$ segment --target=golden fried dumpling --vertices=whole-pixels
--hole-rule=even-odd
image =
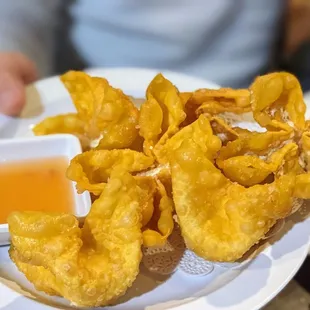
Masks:
[[[34,134],[41,135],[59,133],[69,133],[76,134],[79,138],[83,133],[83,145],[85,145],[85,139],[88,143],[88,148],[98,147],[102,149],[125,148],[130,146],[135,140],[138,134],[138,111],[128,96],[127,96],[120,90],[112,87],[105,78],[92,77],[83,72],[70,71],[61,76],[61,80],[69,92],[73,102],[77,111],[74,122],[70,120],[73,118],[72,114],[58,116],[46,119],[34,127]],[[65,118],[70,117],[68,121]]]
[[[148,155],[153,155],[153,149],[159,148],[173,135],[179,130],[179,126],[185,119],[186,115],[184,111],[184,98],[180,96],[178,89],[169,81],[160,74],[158,74],[151,82],[146,91],[146,100],[141,106],[139,119],[140,135],[145,139],[144,144],[144,152]]]
[[[198,115],[202,113],[206,113],[212,115],[220,114],[226,112],[230,112],[238,114],[244,113],[250,111],[250,93],[248,89],[244,89],[219,88],[221,89],[201,89],[194,92],[190,100],[195,103],[197,107],[196,111]]]
[[[168,163],[169,154],[179,147],[183,141],[189,139],[193,139],[200,147],[204,149],[208,149],[210,156],[214,156],[221,148],[221,140],[217,136],[213,135],[212,128],[208,119],[205,115],[201,115],[196,121],[189,125],[183,128],[172,137],[159,149],[154,150],[154,152],[158,161],[163,164]]]
[[[97,307],[107,305],[126,292],[127,288],[131,286],[139,271],[139,265],[142,257],[141,248],[142,243],[141,220],[141,205],[139,199],[139,188],[134,178],[124,171],[114,171],[111,176],[101,195],[94,203],[82,229],[79,228],[78,221],[73,215],[63,214],[53,214],[38,212],[18,212],[11,214],[8,219],[9,229],[12,240],[10,251],[10,257],[19,269],[36,288],[49,294],[62,296],[71,301],[74,305],[86,307]]]
[[[251,186],[262,182],[271,174],[275,173],[284,163],[288,157],[295,156],[298,160],[298,148],[297,144],[289,141],[292,132],[280,131],[271,132],[267,131],[262,133],[254,132],[250,132],[241,136],[237,139],[229,143],[220,150],[219,155],[216,161],[218,167],[222,169],[223,173],[233,181],[245,186]]]
[[[149,247],[157,246],[161,246],[165,244],[168,238],[172,232],[174,227],[173,215],[174,207],[173,198],[169,197],[165,188],[163,184],[157,179],[157,197],[154,197],[153,203],[154,203],[153,211],[153,215],[146,224],[143,230],[143,245]]]
[[[86,133],[85,127],[85,123],[79,118],[78,114],[74,113],[69,113],[67,114],[59,115],[48,117],[41,122],[36,125],[33,129],[33,133],[38,136],[45,135],[61,133],[66,134],[71,134],[75,135],[79,139],[83,149],[89,148],[90,140]]]
[[[146,176],[135,176],[135,179],[139,188],[140,188],[139,195],[140,202],[142,211],[142,227],[145,227],[150,221],[154,213],[154,200],[157,186],[154,178]]]
[[[75,181],[78,192],[81,193],[87,190],[98,196],[105,187],[107,181],[113,170],[121,168],[123,171],[132,172],[138,172],[149,168],[153,163],[153,158],[147,156],[142,153],[127,149],[119,150],[116,149],[112,150],[92,150],[78,155],[72,159],[67,170],[67,176],[70,180]]]
[[[184,239],[188,248],[192,250],[198,255],[208,260],[229,262],[241,258],[246,251],[260,240],[278,220],[287,216],[292,212],[295,181],[295,175],[284,175],[270,184],[258,185],[246,188],[228,179],[215,167],[213,163],[193,140],[185,140],[178,149],[171,153],[171,160],[172,180],[175,208]]]
[[[305,116],[306,106],[303,100],[303,95],[301,87],[296,77],[289,73],[285,72],[277,72],[257,77],[250,88],[251,96],[251,102],[254,119],[263,127],[270,129],[279,127],[279,123],[284,123],[291,127],[301,130],[305,129]]]

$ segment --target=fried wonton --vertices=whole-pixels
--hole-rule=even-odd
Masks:
[[[142,241],[141,220],[141,205],[139,201],[139,189],[134,178],[124,171],[114,171],[111,176],[99,199],[95,201],[85,221],[84,226],[80,230],[78,221],[73,215],[65,214],[53,214],[38,212],[17,212],[10,215],[8,221],[11,238],[10,256],[19,269],[36,288],[52,295],[59,295],[69,299],[75,306],[92,307],[105,306],[126,292],[127,288],[131,286],[139,271],[139,266],[142,256],[141,247]]]
[[[75,182],[78,192],[88,191],[92,194],[93,204],[81,230],[74,215],[25,212],[13,213],[8,220],[12,240],[10,255],[16,265],[37,288],[51,295],[63,296],[76,305],[89,307],[108,305],[125,292],[137,276],[141,259],[141,246],[151,247],[164,246],[178,223],[187,247],[201,257],[210,261],[231,262],[238,260],[254,245],[261,240],[269,237],[273,226],[298,210],[304,199],[310,199],[310,121],[305,120],[305,105],[298,80],[291,74],[283,72],[259,76],[248,89],[202,89],[190,92],[181,92],[161,74],[156,75],[146,90],[146,98],[139,111],[122,91],[112,87],[104,78],[93,78],[82,72],[71,72],[60,77],[71,96],[77,112],[48,118],[34,128],[35,134],[71,133],[80,138],[84,152],[72,159],[67,172],[68,178]],[[229,120],[229,114],[240,118],[250,114],[252,126],[244,127]]]
[[[142,105],[140,111],[139,123],[140,129],[140,135],[145,139],[144,144],[144,152],[148,155],[152,155],[156,149],[160,149],[165,144],[167,140],[177,132],[181,123],[185,120],[186,115],[184,111],[184,98],[181,97],[177,88],[160,74],[158,74],[152,81],[148,87],[146,93],[146,101]]]
[[[71,133],[77,135],[81,140],[84,149],[97,147],[103,149],[125,148],[130,146],[135,140],[138,134],[138,128],[137,130],[139,112],[130,99],[122,91],[111,86],[106,79],[97,77],[92,77],[83,72],[71,71],[61,76],[61,80],[67,89],[71,97],[77,112],[76,114],[68,114],[47,118],[33,128],[35,135],[42,135],[60,133]]]

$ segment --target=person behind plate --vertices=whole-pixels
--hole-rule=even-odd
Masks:
[[[213,81],[223,86],[236,87],[246,87],[255,76],[269,70],[283,24],[283,16],[287,1],[279,0],[262,0],[258,1],[248,0],[131,0],[81,0],[71,1],[51,0],[47,1],[37,0],[0,0],[0,113],[17,115],[22,108],[25,100],[25,85],[43,77],[70,69],[82,69],[86,67],[138,67],[174,70]]]

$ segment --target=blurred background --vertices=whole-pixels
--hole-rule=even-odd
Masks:
[[[256,75],[276,70],[287,70],[298,76],[305,91],[310,89],[310,66],[309,62],[310,36],[310,4],[308,0],[233,0],[113,0],[51,0],[47,1],[37,0],[0,0],[0,51],[18,51],[34,62],[40,78],[71,69],[82,69],[86,67],[146,67],[179,71],[214,81],[223,86],[247,87]]]
[[[54,68],[57,74],[72,68],[81,69],[88,66],[124,66],[147,67],[180,71],[208,79],[228,87],[247,87],[256,75],[278,70],[290,71],[299,78],[304,91],[310,90],[310,0],[304,0],[235,0],[169,1],[127,1],[115,1],[112,5],[103,0],[101,4],[94,0],[88,1],[88,6],[94,5],[95,14],[89,7],[87,14],[79,2],[70,0],[63,3],[59,8],[58,27],[55,27],[56,38]],[[96,54],[91,50],[95,48]],[[122,18],[121,23],[117,18]]]

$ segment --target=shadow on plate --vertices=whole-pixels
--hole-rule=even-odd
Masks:
[[[42,103],[42,99],[35,85],[31,85],[26,88],[26,103],[21,114],[20,113],[20,118],[31,118],[36,117],[43,113],[44,109],[44,107]]]
[[[171,275],[162,275],[151,272],[142,264],[141,264],[140,268],[140,272],[132,286],[127,290],[126,294],[121,297],[117,299],[117,301],[114,305],[118,305],[127,302],[136,297],[138,297],[151,291],[155,289],[169,279]]]
[[[139,274],[131,287],[127,291],[125,295],[117,299],[115,305],[124,303],[149,292],[152,291],[168,280],[177,268],[186,248],[179,226],[178,228],[176,225],[172,233],[168,238],[166,245],[152,248],[143,248],[143,256]]]
[[[238,278],[238,283],[242,282],[245,284],[242,288],[239,286],[233,285],[234,281],[233,279],[228,286],[230,286],[229,290],[229,294],[225,294],[223,297],[221,290],[215,292],[211,295],[207,299],[209,303],[217,307],[226,307],[236,305],[249,298],[259,293],[262,288],[266,285],[268,280],[270,268],[272,264],[271,259],[266,255],[262,253],[259,257],[259,259],[253,260],[247,267],[246,272],[241,272]],[[253,275],[259,273],[259,277],[253,277]],[[240,293],[240,289],[242,289],[242,293]],[[203,291],[199,293],[203,295]]]
[[[55,296],[51,297],[41,292],[37,291],[26,284],[22,283],[17,283],[8,275],[1,273],[1,280],[5,285],[23,296],[18,297],[11,302],[6,306],[1,308],[1,310],[8,309],[36,309],[33,303],[34,302],[56,308],[57,309],[67,310],[76,309],[86,309],[84,308],[79,308],[71,306],[69,302],[62,298]],[[141,264],[140,272],[132,287],[127,290],[126,294],[116,300],[118,301],[112,305],[115,306],[122,304],[151,291],[163,283],[168,280],[171,275],[161,275],[152,273],[149,271]]]
[[[44,110],[44,106],[43,106],[41,97],[38,91],[34,85],[31,85],[26,88],[26,99],[27,97],[26,103],[21,113],[18,117],[9,117],[4,115],[0,115],[0,138],[11,138],[15,137],[20,124],[21,120],[29,120],[42,114]]]
[[[39,304],[38,307],[35,307],[32,300],[28,299],[26,299],[22,296],[20,297],[18,297],[11,302],[5,306],[2,306],[1,309],[2,310],[22,309],[31,309],[35,310],[40,308]],[[54,309],[60,309],[62,310],[66,308],[60,308],[56,306],[53,306]],[[36,301],[35,299],[34,301]]]
[[[57,296],[49,296],[42,292],[36,291],[30,283],[25,279],[17,283],[14,278],[14,274],[12,277],[9,273],[1,271],[1,282],[14,291],[22,295],[22,296],[15,299],[2,309],[28,309],[28,302],[29,304],[29,308],[36,309],[33,302],[46,305],[58,309],[66,310],[77,309],[84,309],[71,306],[69,301]],[[119,298],[117,300],[112,306],[116,306],[127,302],[136,297],[138,297],[155,289],[169,279],[171,275],[162,275],[153,273],[148,270],[141,263],[140,272],[132,286],[132,287],[127,290],[126,294]]]
[[[268,240],[270,244],[274,245],[271,250],[271,255],[273,259],[278,259],[289,253],[293,252],[305,244],[309,243],[310,229],[310,225],[297,225],[309,219],[310,213],[310,205],[309,201],[305,201],[300,209],[285,220],[285,224],[283,228],[278,233]],[[286,237],[287,239],[285,247],[276,246],[276,244],[280,239],[284,237],[284,235],[288,235]],[[298,238],[296,238],[296,234],[288,234],[292,229],[296,225],[299,230],[298,233]]]

